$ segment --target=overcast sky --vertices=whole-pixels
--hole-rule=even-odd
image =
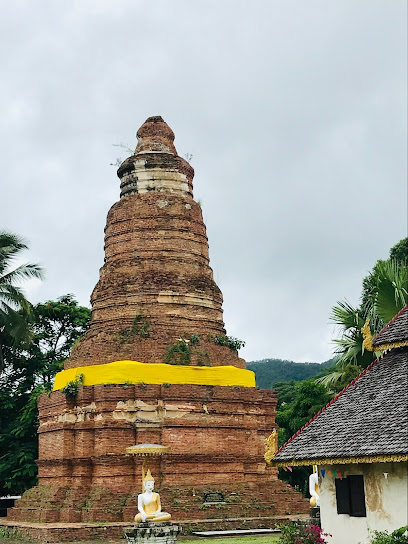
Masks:
[[[193,154],[195,200],[201,199],[210,245],[211,267],[224,296],[224,317],[228,334],[247,341],[241,355],[248,360],[276,357],[300,361],[324,361],[332,356],[333,325],[328,321],[331,308],[341,298],[357,304],[363,278],[379,258],[388,258],[389,248],[406,235],[407,5],[406,0],[150,0],[0,1],[0,108],[1,228],[27,238],[30,248],[23,259],[41,263],[47,272],[45,282],[32,282],[25,290],[32,303],[72,293],[86,306],[103,262],[103,231],[109,207],[119,198],[119,183],[113,161],[127,155],[111,144],[124,143],[135,148],[137,130],[148,116],[161,115],[176,134],[175,144],[180,155]]]

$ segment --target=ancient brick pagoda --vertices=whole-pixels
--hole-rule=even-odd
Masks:
[[[130,521],[136,513],[137,495],[140,491],[141,458],[124,454],[127,447],[147,442],[168,446],[169,454],[148,460],[161,494],[163,507],[172,513],[174,521],[215,518],[256,518],[267,524],[267,517],[307,511],[308,505],[292,488],[277,478],[277,469],[266,465],[264,458],[264,441],[274,428],[277,398],[274,391],[234,385],[217,385],[221,381],[211,381],[217,372],[234,376],[234,372],[250,375],[233,345],[221,345],[226,333],[222,316],[222,295],[214,280],[209,264],[208,243],[200,206],[193,199],[193,168],[175,152],[173,132],[160,117],[150,117],[139,130],[135,154],[124,161],[117,172],[121,182],[121,199],[109,210],[105,235],[105,261],[92,296],[92,319],[88,332],[75,347],[61,374],[65,380],[78,370],[86,377],[74,401],[57,390],[39,399],[39,486],[28,491],[9,513],[10,520],[51,522]],[[181,378],[176,382],[150,378],[158,368],[177,370]],[[203,505],[204,492],[221,492],[226,502],[216,505]],[[133,360],[142,363],[137,368],[146,379],[135,378]],[[115,361],[122,361],[122,374],[115,374]],[[182,381],[189,371],[196,381]],[[242,383],[231,379],[224,384]]]
[[[189,338],[192,333],[200,335],[200,345],[191,354],[192,364],[233,365],[244,369],[245,362],[227,347],[214,344],[213,337],[225,334],[222,312],[222,293],[213,280],[213,272],[209,265],[208,242],[200,205],[193,200],[193,169],[186,160],[178,156],[174,144],[174,133],[160,117],[151,117],[138,130],[138,143],[134,155],[125,160],[118,170],[118,175],[121,180],[121,199],[109,210],[105,235],[105,262],[100,273],[100,279],[92,295],[92,322],[87,335],[75,349],[66,364],[66,368],[104,363],[122,359],[156,363],[164,360],[169,347],[181,338]]]

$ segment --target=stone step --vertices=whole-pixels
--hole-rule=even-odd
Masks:
[[[267,534],[274,533],[279,534],[281,531],[278,529],[270,529],[266,528],[264,529],[253,529],[235,530],[213,531],[196,531],[191,534],[198,536],[212,538],[210,537],[235,536],[248,535]]]

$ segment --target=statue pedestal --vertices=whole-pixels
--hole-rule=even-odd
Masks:
[[[320,513],[320,507],[311,507],[310,510],[310,519],[312,524],[316,525],[321,526]]]
[[[128,544],[175,544],[178,535],[181,531],[181,527],[170,522],[157,522],[147,521],[145,522],[139,523],[131,529],[127,529],[124,531]]]

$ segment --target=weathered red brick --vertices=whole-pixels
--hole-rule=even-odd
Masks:
[[[169,453],[161,458],[150,458],[149,465],[161,493],[163,508],[174,513],[174,519],[206,519],[208,512],[203,507],[203,493],[212,490],[223,492],[227,502],[218,509],[224,520],[238,516],[281,515],[289,512],[306,512],[309,504],[287,484],[278,480],[276,468],[266,466],[264,459],[264,440],[276,426],[275,421],[277,397],[275,392],[253,388],[187,385],[132,385],[104,384],[80,388],[75,401],[69,400],[59,391],[39,398],[39,486],[28,491],[10,512],[9,519],[72,523],[88,521],[131,521],[137,510],[137,495],[140,491],[142,459],[125,455],[126,448],[137,443],[160,443],[169,447]],[[245,361],[227,347],[214,344],[214,336],[225,334],[222,312],[222,296],[209,265],[208,244],[200,206],[193,201],[192,186],[194,171],[186,161],[177,156],[173,143],[174,135],[160,117],[149,119],[138,132],[139,143],[135,154],[124,162],[118,172],[121,179],[122,199],[109,211],[105,236],[105,262],[100,272],[100,279],[92,295],[92,319],[89,331],[73,350],[64,368],[98,364],[127,359],[150,363],[162,361],[169,347],[180,339],[197,333],[200,337],[199,343],[191,348],[191,364],[233,365],[244,369]],[[136,314],[148,323],[148,336],[130,332]],[[90,538],[92,531],[79,526],[75,539]],[[71,533],[67,528],[60,541]],[[50,531],[49,538],[56,538],[56,532]]]

